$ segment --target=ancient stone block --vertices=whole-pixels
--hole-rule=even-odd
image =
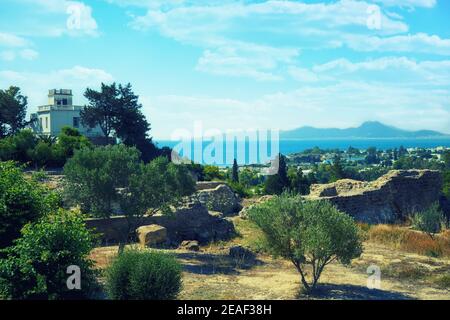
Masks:
[[[159,225],[154,224],[150,225],[144,226],[139,227],[136,231],[139,240],[139,244],[144,247],[149,247],[165,243],[167,240],[167,229]]]

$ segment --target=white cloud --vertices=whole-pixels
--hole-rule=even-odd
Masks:
[[[416,33],[418,34],[400,35],[382,38],[382,37],[373,36],[347,35],[346,40],[347,45],[352,49],[357,51],[368,52],[376,51],[383,52],[416,52],[443,55],[450,55],[450,39],[443,39],[436,35],[430,35],[423,33]]]
[[[20,53],[19,53],[22,58],[26,60],[34,60],[38,57],[39,53],[37,51],[30,49],[23,49],[25,50],[21,50]]]
[[[272,81],[281,80],[281,76],[275,73],[280,63],[289,63],[299,54],[298,50],[286,48],[276,48],[246,43],[235,42],[237,43],[229,43],[216,49],[209,49],[204,51],[198,62],[196,69],[199,71],[220,75],[249,77],[259,81]]]
[[[33,44],[29,40],[11,33],[0,32],[0,48],[5,47],[8,49],[4,50],[0,50],[0,59],[4,61],[14,61],[18,57],[28,60],[32,60],[37,58],[38,54],[35,50],[28,48]]]
[[[361,81],[342,81],[334,84],[317,86],[303,86],[296,90],[268,94],[253,100],[246,100],[193,96],[162,96],[146,97],[143,104],[146,115],[152,118],[154,131],[158,138],[169,138],[174,130],[182,128],[192,129],[194,121],[201,121],[207,129],[231,130],[246,129],[292,129],[306,124],[321,127],[348,127],[357,125],[368,120],[377,120],[406,129],[432,129],[450,133],[450,122],[449,89],[412,88],[390,83],[365,83]]]
[[[319,81],[319,76],[314,72],[305,68],[301,68],[292,66],[293,67],[289,67],[288,71],[291,76],[297,81],[302,82],[315,82]]]
[[[24,12],[24,19],[16,22],[18,26],[16,29],[20,29],[21,33],[29,35],[49,36],[56,37],[66,34],[70,36],[99,36],[97,21],[93,18],[92,8],[81,1],[63,0],[15,0],[13,3],[22,4],[24,9],[19,8]],[[33,15],[33,18],[39,17],[39,19],[28,19],[27,12]]]
[[[13,47],[24,47],[28,45],[29,45],[29,41],[22,37],[9,33],[0,32],[0,46]]]
[[[66,88],[74,90],[75,102],[84,103],[82,96],[86,87],[98,88],[102,82],[108,83],[114,81],[114,77],[109,73],[101,69],[89,68],[81,66],[75,66],[69,69],[64,69],[52,71],[48,73],[30,72],[22,72],[7,70],[0,70],[0,87],[4,88],[13,85],[19,86],[25,95],[29,96],[29,112],[33,112],[35,106],[47,103],[46,96],[49,89],[58,88]]]
[[[382,29],[378,30],[369,30],[367,24],[370,15],[367,11],[371,4],[364,1],[343,0],[331,3],[307,3],[292,1],[263,1],[259,2],[225,1],[172,1],[163,5],[161,1],[137,3],[133,0],[111,0],[109,1],[124,6],[131,5],[148,7],[147,14],[139,16],[132,16],[131,27],[140,30],[156,29],[164,36],[180,42],[198,46],[204,49],[196,68],[197,70],[219,75],[251,77],[257,80],[281,80],[280,69],[292,63],[290,59],[278,59],[278,51],[292,52],[294,44],[300,52],[299,43],[307,47],[342,47],[342,34],[351,29],[357,34],[394,34],[407,31],[409,27],[402,21],[392,19],[381,12]],[[268,43],[259,42],[255,39],[274,38],[280,36],[287,37],[290,44],[283,44],[271,47]],[[251,50],[241,49],[242,44],[248,41],[252,39],[248,46],[264,48],[265,54],[257,53],[253,55]]]
[[[428,8],[432,8],[436,5],[437,1],[435,0],[372,0],[385,6],[393,6],[410,8],[419,7]]]
[[[5,61],[13,61],[16,57],[16,55],[14,51],[10,50],[7,50],[0,52],[0,59],[4,60]]]

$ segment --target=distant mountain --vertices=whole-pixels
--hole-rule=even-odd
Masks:
[[[386,125],[382,123],[373,121],[363,123],[360,127],[354,128],[341,129],[335,128],[316,128],[307,126],[292,130],[280,132],[280,139],[316,139],[359,138],[430,138],[443,137],[450,138],[450,135],[445,134],[435,131],[428,130],[412,131],[403,130],[395,127]]]

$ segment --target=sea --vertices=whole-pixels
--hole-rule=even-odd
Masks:
[[[347,150],[350,146],[359,149],[366,149],[373,146],[379,150],[384,150],[398,148],[402,146],[405,148],[428,148],[445,147],[450,148],[450,138],[443,138],[397,139],[323,139],[304,140],[302,139],[296,140],[280,140],[278,146],[279,152],[285,155],[288,155],[316,147],[323,149],[334,149]],[[245,152],[243,152],[242,143],[240,148],[235,140],[234,148],[227,147],[227,142],[224,142],[221,152],[223,156],[223,161],[218,161],[211,163],[210,157],[206,156],[211,150],[211,142],[203,141],[192,141],[190,149],[190,154],[183,154],[183,151],[180,152],[181,156],[188,158],[196,163],[209,164],[214,164],[220,166],[231,166],[235,157],[240,165],[259,164],[266,164],[268,159],[272,157],[272,149],[277,150],[272,145],[268,145],[264,156],[258,156],[256,161],[254,156],[250,155],[250,149],[251,141],[245,140]],[[162,140],[154,140],[159,147],[168,147],[173,148],[181,145],[180,141]],[[215,153],[213,150],[212,154],[214,157]],[[205,155],[201,158],[199,155]],[[258,154],[260,150],[258,146]]]

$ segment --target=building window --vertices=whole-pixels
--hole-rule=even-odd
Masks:
[[[48,129],[48,117],[45,117],[45,128]]]
[[[74,117],[73,120],[73,127],[75,128],[79,128],[80,122],[80,118],[78,117]]]
[[[63,98],[62,103],[64,106],[68,104],[68,103],[67,99],[64,99]]]
[[[40,120],[40,130],[44,129],[43,128],[43,118],[42,117],[38,120]]]

